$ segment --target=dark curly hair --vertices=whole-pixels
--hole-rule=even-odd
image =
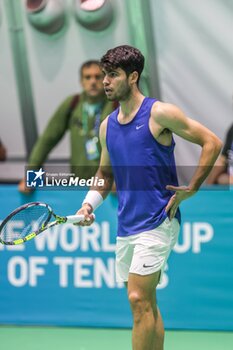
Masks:
[[[108,50],[106,54],[101,58],[100,63],[103,69],[107,71],[109,71],[113,69],[120,68],[125,71],[126,75],[129,76],[129,74],[135,71],[139,72],[138,73],[138,78],[137,85],[139,82],[140,76],[143,70],[144,66],[144,61],[145,61],[144,57],[140,51],[138,49],[128,45],[122,45],[109,50]]]

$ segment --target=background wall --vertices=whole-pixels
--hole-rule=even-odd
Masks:
[[[150,0],[151,11],[153,18],[153,29],[157,50],[158,67],[161,95],[164,101],[173,103],[179,106],[192,118],[199,121],[208,127],[223,140],[227,129],[233,121],[232,101],[233,91],[232,72],[233,52],[232,38],[233,28],[233,2],[229,0],[220,1],[216,0],[196,1],[172,0]],[[200,151],[198,146],[191,145],[177,138],[177,160],[180,165],[195,165]]]
[[[1,15],[0,24],[0,87],[1,94],[0,103],[0,113],[1,127],[0,136],[8,151],[8,155],[11,157],[20,157],[25,156],[26,152],[24,141],[24,138],[21,120],[21,113],[19,105],[17,92],[14,71],[14,67],[11,49],[10,38],[10,30],[7,21],[6,13],[3,1],[0,1],[0,11]]]
[[[0,72],[1,102],[0,106],[1,126],[1,137],[8,150],[8,158],[26,159],[25,137],[23,133],[20,110],[10,43],[10,35],[18,30],[22,30],[25,37],[26,52],[31,83],[32,96],[38,134],[42,132],[48,120],[60,102],[67,96],[81,90],[78,78],[78,69],[83,61],[92,58],[99,58],[108,48],[125,43],[136,44],[147,54],[150,65],[146,73],[151,95],[160,96],[162,100],[177,104],[191,117],[203,123],[223,139],[226,131],[232,120],[232,73],[233,47],[230,43],[233,30],[233,2],[229,0],[220,1],[216,0],[197,1],[169,0],[145,0],[130,1],[116,0],[112,1],[114,9],[114,19],[109,28],[102,31],[96,32],[84,28],[75,20],[74,11],[74,0],[62,0],[66,13],[66,22],[64,28],[54,36],[38,32],[28,21],[24,6],[25,1],[20,1],[20,10],[22,18],[22,28],[13,28],[9,25],[6,14],[6,1],[0,3],[1,18],[0,31],[1,55]],[[195,165],[200,151],[198,146],[190,145],[177,138],[177,162],[181,165]],[[69,152],[69,142],[67,134],[64,139],[51,154],[51,158],[68,158]],[[153,80],[157,78],[154,72],[156,67],[158,73],[157,89],[153,88]],[[143,19],[143,8],[147,10],[147,18]],[[144,32],[140,29],[144,24],[145,28]],[[152,30],[148,27],[152,22]],[[149,49],[145,52],[145,44]]]

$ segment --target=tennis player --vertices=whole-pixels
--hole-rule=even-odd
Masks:
[[[119,203],[118,212],[118,229],[116,251],[116,273],[118,281],[124,281],[128,290],[128,297],[132,311],[134,323],[133,327],[132,342],[134,350],[162,350],[164,341],[164,329],[162,319],[156,301],[156,287],[161,280],[164,268],[168,257],[177,240],[180,224],[180,217],[179,204],[193,195],[198,189],[207,176],[220,152],[222,144],[216,135],[199,123],[186,116],[179,108],[174,105],[157,101],[153,98],[146,97],[140,92],[138,84],[144,65],[144,57],[138,49],[125,45],[108,50],[101,60],[101,64],[104,74],[104,87],[108,100],[118,100],[121,105],[102,122],[100,130],[100,136],[102,151],[99,169],[96,176],[105,180],[103,188],[91,188],[83,202],[82,208],[76,213],[85,215],[85,220],[79,225],[90,225],[93,221],[92,213],[102,202],[109,192],[115,178]],[[188,141],[200,145],[202,149],[198,166],[188,186],[178,186],[174,155],[174,147],[173,132]]]

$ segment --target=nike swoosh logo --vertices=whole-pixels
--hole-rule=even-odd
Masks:
[[[144,126],[144,124],[140,125],[138,126],[137,124],[136,129],[137,130],[138,130]]]
[[[153,267],[157,264],[149,265],[143,264],[144,269],[145,268]]]

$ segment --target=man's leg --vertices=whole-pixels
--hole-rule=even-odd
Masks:
[[[128,297],[132,311],[134,322],[132,336],[133,350],[163,350],[164,336],[164,329],[162,319],[156,303],[156,287],[159,281],[160,271],[149,275],[143,276],[130,273],[128,281]]]

